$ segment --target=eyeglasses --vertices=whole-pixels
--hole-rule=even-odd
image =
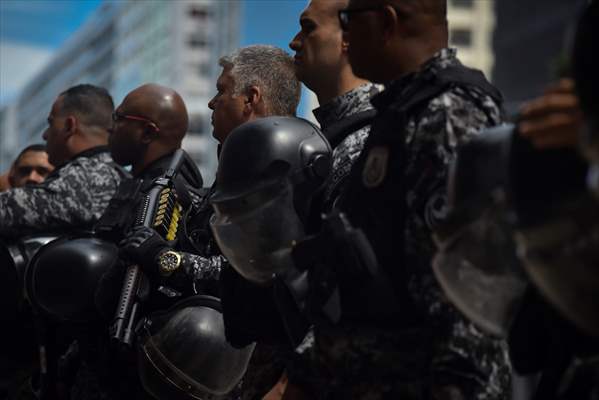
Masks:
[[[338,10],[338,16],[339,20],[342,30],[347,31],[352,14],[361,13],[371,11],[375,11],[380,9],[384,6],[378,5],[379,6],[348,9]]]
[[[129,115],[120,113],[116,111],[112,113],[112,119],[115,123],[116,122],[120,119],[126,119],[145,122],[146,123],[154,128],[156,132],[159,132],[160,130],[156,123],[155,123],[151,120],[144,117]]]

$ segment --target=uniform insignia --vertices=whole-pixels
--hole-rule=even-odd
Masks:
[[[372,188],[379,186],[383,181],[386,175],[389,155],[389,149],[384,146],[377,146],[370,149],[362,174],[362,180],[365,187]]]

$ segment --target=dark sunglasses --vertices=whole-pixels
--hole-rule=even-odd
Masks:
[[[159,132],[160,130],[156,123],[155,123],[151,120],[144,117],[129,115],[120,113],[116,111],[112,113],[112,119],[115,123],[116,122],[121,119],[126,119],[144,122],[153,127],[156,132]]]

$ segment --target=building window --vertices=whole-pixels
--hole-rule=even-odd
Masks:
[[[472,42],[472,34],[471,30],[467,29],[452,29],[450,37],[452,45],[463,47],[467,47],[471,46]]]
[[[207,41],[205,37],[205,35],[196,33],[190,35],[188,39],[188,43],[191,47],[196,48],[202,48],[207,46]]]
[[[196,6],[193,6],[189,8],[188,13],[191,17],[201,19],[205,19],[209,16],[208,10],[204,8],[200,8]]]
[[[451,3],[454,7],[459,8],[466,8],[470,9],[473,8],[473,4],[474,0],[452,0]]]

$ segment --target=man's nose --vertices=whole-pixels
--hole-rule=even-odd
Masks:
[[[26,181],[29,185],[30,183],[37,184],[41,183],[44,181],[44,177],[35,170],[32,170],[28,176]]]
[[[299,37],[300,33],[298,32],[294,37],[289,44],[289,47],[293,50],[298,52],[301,46],[301,42],[299,39]]]

